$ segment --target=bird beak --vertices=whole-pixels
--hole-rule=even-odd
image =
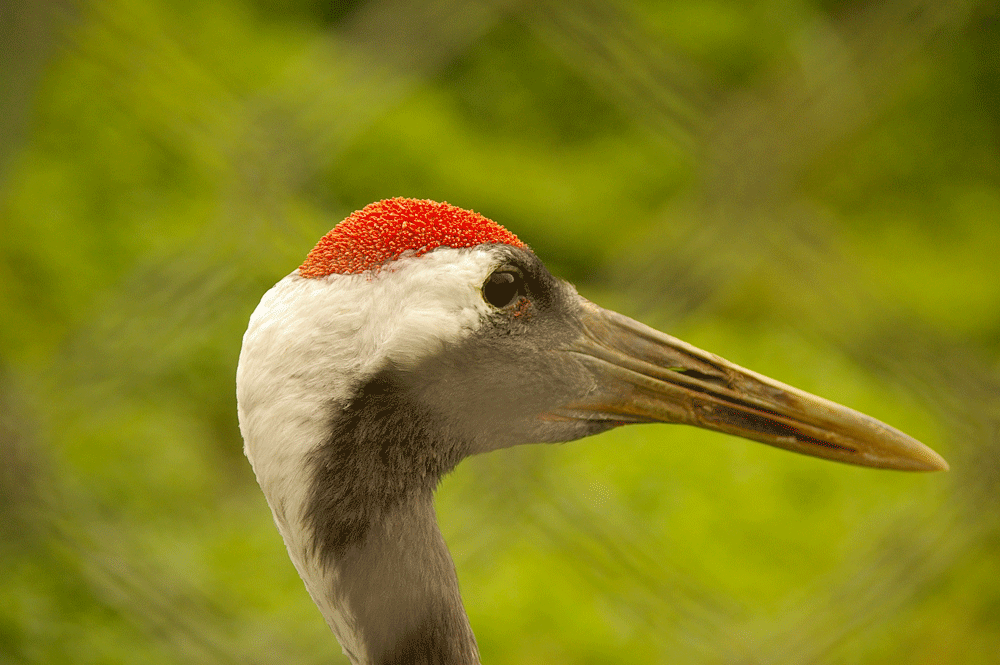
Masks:
[[[928,471],[949,469],[945,460],[933,450],[909,436],[869,416],[753,372],[633,320],[583,300],[582,336],[562,350],[575,355],[595,377],[595,386],[584,396],[547,413],[548,418],[626,423],[651,422],[683,423],[738,436],[795,452],[850,464],[899,470]]]

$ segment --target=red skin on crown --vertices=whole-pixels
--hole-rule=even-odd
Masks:
[[[527,246],[504,227],[477,213],[435,201],[401,198],[392,198],[373,203],[351,214],[320,239],[298,270],[301,277],[316,278],[334,274],[355,274],[378,268],[408,252],[418,256],[438,247],[465,248],[485,244],[507,244],[521,249]]]

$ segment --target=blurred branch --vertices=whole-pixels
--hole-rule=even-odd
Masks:
[[[688,152],[697,150],[705,130],[704,123],[712,107],[712,99],[718,93],[697,67],[669,49],[646,30],[621,7],[611,3],[588,0],[581,2],[561,2],[556,0],[525,4],[520,10],[520,19],[538,35],[539,40],[560,55],[568,67],[590,82],[595,91],[613,101],[626,115],[665,140],[679,145]]]
[[[779,227],[794,225],[796,220],[771,209],[789,198],[789,190],[805,167],[822,151],[874,121],[898,96],[919,53],[926,53],[942,36],[960,32],[977,3],[973,0],[898,0],[894,2],[862,4],[839,20],[817,15],[798,40],[798,67],[790,71],[774,72],[775,82],[755,95],[740,91],[719,106],[712,120],[708,148],[705,197],[719,213],[710,217],[712,223],[728,227],[744,224],[751,215],[756,222]]]
[[[691,202],[669,202],[659,227],[652,231],[638,258],[632,252],[622,263],[617,282],[637,297],[642,311],[672,312],[675,318],[705,302],[722,287],[790,248],[832,244],[821,226],[793,189],[804,170],[818,154],[874,121],[897,97],[916,54],[925,52],[943,36],[960,31],[977,4],[970,0],[900,0],[887,3],[851,5],[839,19],[816,13],[797,41],[799,58],[794,69],[771,72],[758,77],[771,83],[724,94],[692,63],[670,52],[625,13],[607,4],[546,2],[525,15],[525,21],[600,93],[608,96],[637,122],[682,147],[702,164],[701,183]]]
[[[36,89],[50,59],[62,44],[61,29],[68,18],[74,14],[75,0],[5,0],[0,6],[0,115],[4,120],[0,124],[0,189],[7,175],[8,164],[22,143],[29,128],[30,113]]]
[[[220,626],[225,615],[221,607],[210,605],[203,593],[178,579],[168,579],[161,570],[141,570],[135,546],[119,528],[104,523],[90,497],[70,489],[59,473],[52,472],[27,413],[25,386],[18,386],[6,367],[0,367],[0,550],[0,562],[7,573],[4,584],[14,584],[32,567],[43,571],[49,589],[59,589],[66,613],[78,601],[87,607],[98,606],[151,637],[170,645],[180,660],[207,663],[259,663],[250,651],[237,656],[239,645],[224,638]],[[19,617],[20,623],[13,631],[5,624],[4,655],[14,657],[35,651],[30,642],[39,607]],[[48,628],[48,635],[62,635],[62,628],[58,625]]]

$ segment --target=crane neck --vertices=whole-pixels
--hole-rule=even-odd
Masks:
[[[426,493],[389,511],[376,523],[370,524],[363,540],[344,549],[336,559],[313,569],[321,579],[306,579],[307,586],[354,665],[474,665],[480,663],[477,645],[462,603],[455,567],[436,522],[432,493]]]
[[[288,373],[294,363],[259,363],[259,358],[286,352],[286,338],[270,339],[277,329],[263,321],[244,344],[238,379],[238,403],[245,448],[292,560],[310,594],[354,665],[424,664],[429,665],[478,665],[478,649],[460,597],[456,570],[436,522],[432,495],[440,478],[468,454],[469,443],[412,396],[412,385],[389,366],[346,391],[343,386],[323,384],[337,372],[318,364],[308,365],[308,371]]]

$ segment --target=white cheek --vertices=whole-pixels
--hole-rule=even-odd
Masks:
[[[406,300],[394,303],[391,320],[385,320],[384,337],[375,355],[388,360],[397,366],[408,367],[440,351],[448,344],[461,340],[479,328],[489,312],[489,307],[484,301],[478,288],[479,275],[470,275],[454,280],[424,279],[427,275],[417,274],[409,281]]]
[[[481,285],[493,267],[494,260],[489,253],[481,250],[437,250],[421,257],[410,259],[375,275],[367,286],[370,303],[363,315],[364,323],[355,330],[366,362],[362,373],[369,374],[388,362],[400,367],[409,367],[475,331],[492,310],[481,295]]]

